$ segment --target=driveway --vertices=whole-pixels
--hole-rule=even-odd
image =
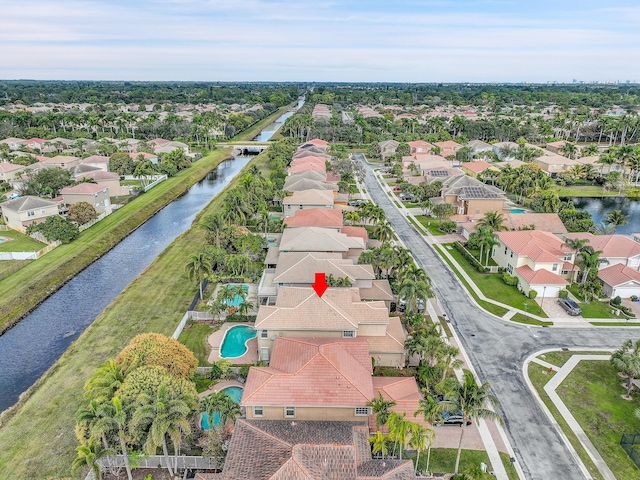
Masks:
[[[491,384],[493,392],[500,400],[498,411],[504,419],[506,432],[512,444],[516,458],[528,479],[535,480],[564,479],[562,480],[584,479],[576,461],[566,448],[556,425],[549,420],[526,385],[522,368],[525,359],[530,355],[544,348],[617,348],[630,336],[638,336],[638,330],[622,327],[614,328],[535,328],[503,321],[476,306],[467,292],[441,258],[394,206],[374,177],[371,165],[367,165],[367,172],[364,182],[374,202],[383,208],[396,233],[406,246],[412,250],[418,264],[425,269],[431,277],[435,293],[460,338],[462,345],[483,382],[487,381]]]

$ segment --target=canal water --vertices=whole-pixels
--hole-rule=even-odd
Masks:
[[[567,199],[574,203],[576,208],[588,211],[597,225],[606,220],[606,215],[610,212],[617,210],[621,210],[624,214],[628,216],[629,224],[616,227],[616,234],[629,235],[640,232],[640,200],[631,200],[625,197],[604,197],[600,198],[582,197],[576,197]]]
[[[290,111],[284,113],[273,122],[263,129],[260,134],[255,137],[253,141],[264,142],[269,140],[282,126],[287,119],[295,114],[295,111]]]
[[[14,327],[0,337],[0,412],[16,402],[20,394],[30,386],[60,357],[69,346],[111,301],[133,280],[178,236],[190,227],[195,217],[229,182],[249,161],[251,157],[240,157],[223,162],[204,179],[193,186],[186,194],[169,204],[110,251],[79,274]]]

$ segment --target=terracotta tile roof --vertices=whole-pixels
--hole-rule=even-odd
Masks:
[[[462,145],[454,141],[449,140],[449,141],[437,142],[434,144],[442,149],[449,149],[454,150],[458,148],[462,147]]]
[[[290,163],[291,166],[295,165],[309,163],[319,163],[325,165],[326,161],[325,157],[316,155],[310,155],[306,156],[293,159]]]
[[[305,157],[310,156],[320,156],[329,160],[331,157],[330,155],[326,154],[325,150],[314,146],[308,146],[306,147],[300,147],[292,156],[293,159]]]
[[[129,155],[133,160],[137,160],[139,156],[141,156],[142,155],[145,160],[149,160],[153,159],[158,158],[157,155],[148,153],[146,152],[137,152],[135,153],[130,153]]]
[[[315,163],[307,163],[303,164],[294,165],[288,168],[287,171],[289,174],[293,173],[297,173],[305,171],[316,171],[325,172],[327,167],[323,164]]]
[[[569,285],[569,282],[560,276],[545,269],[533,270],[527,265],[516,268],[517,273],[523,277],[530,285],[543,285],[547,284],[560,285]]]
[[[113,172],[107,172],[100,170],[99,171],[95,171],[84,173],[80,173],[76,175],[76,179],[87,178],[92,179],[98,181],[115,180],[119,181],[120,177],[117,173]]]
[[[255,329],[262,329],[303,331],[307,330],[327,330],[331,331],[358,330],[360,323],[381,324],[388,324],[390,320],[386,306],[382,301],[361,302],[357,288],[329,288],[320,298],[311,287],[285,287],[279,289],[275,305],[264,305],[260,306],[256,320]]]
[[[321,139],[316,138],[311,140],[304,142],[304,144],[312,144],[317,147],[321,148],[325,148],[329,146],[329,142],[325,141]]]
[[[340,253],[318,252],[282,252],[280,256],[274,274],[274,283],[292,284],[315,283],[315,272],[324,272],[327,276],[331,274],[337,278],[347,277],[353,282],[360,280],[374,280],[375,276],[371,265],[357,265],[350,259],[343,259]]]
[[[629,282],[635,282],[636,284],[640,284],[640,272],[632,269],[622,264],[615,264],[613,265],[599,270],[598,277],[604,282],[613,287],[619,286]]]
[[[105,164],[109,162],[109,157],[105,156],[93,155],[88,157],[87,157],[82,160],[81,163],[105,163]]]
[[[511,230],[517,230],[523,227],[527,227],[531,225],[535,225],[535,229],[555,234],[566,233],[566,228],[557,213],[522,213],[520,214],[509,214],[505,215],[505,225]]]
[[[46,157],[39,159],[41,163],[49,164],[68,163],[76,161],[80,162],[80,159],[76,157],[70,156],[69,156],[57,155],[59,156],[51,157],[52,158]]]
[[[304,171],[302,172],[298,172],[289,174],[287,178],[291,178],[302,179],[302,178],[309,179],[318,180],[323,182],[327,181],[327,172],[315,171]]]
[[[427,150],[431,149],[434,145],[428,142],[421,140],[416,140],[418,141],[407,142],[411,149],[415,149],[422,148],[423,150]]]
[[[371,288],[359,287],[360,297],[364,300],[382,300],[391,301],[396,299],[396,297],[392,292],[388,280],[385,279],[381,280],[373,280]]]
[[[405,352],[404,344],[406,339],[406,334],[398,317],[388,317],[389,322],[386,328],[386,332],[384,336],[361,336],[357,337],[366,339],[369,346],[369,351],[374,357],[376,353],[378,353]]]
[[[301,210],[297,210],[292,217],[285,218],[284,222],[287,227],[320,227],[341,228],[343,225],[343,216],[341,210],[322,208],[310,208],[312,209]]]
[[[330,172],[326,172],[326,181],[329,182],[339,182],[341,179],[341,175],[337,174],[333,172],[329,171]]]
[[[456,152],[453,150],[448,148],[446,149],[441,150],[440,155],[444,157],[445,159],[450,156],[455,156]]]
[[[331,229],[327,229],[318,227],[300,227],[293,229],[284,229],[279,247],[279,251],[301,251],[305,252],[316,251],[343,252],[347,252],[351,249],[364,249],[365,244],[361,238],[348,236]]]
[[[498,239],[515,253],[519,255],[527,256],[535,262],[551,262],[564,261],[561,257],[570,252],[570,249],[563,247],[564,241],[551,233],[537,230],[527,230],[525,231],[518,231],[496,232]]]
[[[351,237],[357,237],[362,238],[365,242],[369,240],[368,233],[365,227],[346,226],[342,226],[341,233]]]
[[[252,367],[247,378],[241,403],[244,406],[307,406],[326,407],[363,406],[374,396],[371,380],[372,370],[367,341],[360,339],[324,338],[320,339],[276,337],[273,348],[269,367]]]
[[[0,162],[0,172],[1,172],[5,173],[23,169],[26,168],[25,166],[16,164],[13,164],[5,162]]]
[[[328,190],[337,191],[338,189],[337,185],[327,183],[323,181],[306,178],[297,178],[297,174],[286,177],[286,178],[283,190],[293,192],[313,189],[322,190]]]
[[[285,205],[291,204],[298,205],[333,205],[335,196],[333,192],[328,190],[319,190],[313,189],[311,190],[306,190],[297,192],[293,192],[293,194],[284,198],[282,203]]]
[[[471,162],[467,162],[463,163],[462,168],[470,171],[474,173],[479,173],[483,171],[488,169],[495,168],[490,164],[484,161],[480,160],[480,161]]]
[[[64,188],[59,192],[63,195],[72,194],[94,194],[102,191],[106,189],[104,185],[89,183],[81,183],[74,186]]]
[[[593,247],[596,251],[600,250],[603,252],[601,257],[610,258],[631,258],[640,255],[640,244],[628,237],[621,235],[595,235],[585,232],[568,233],[563,236],[567,238],[578,238],[583,239],[585,238],[589,240],[589,245]]]
[[[385,400],[391,400],[397,403],[395,406],[391,407],[391,411],[402,413],[406,413],[408,417],[424,426],[431,426],[420,415],[415,418],[413,414],[419,409],[419,402],[423,397],[414,377],[377,377],[372,377],[374,392],[374,397],[380,392]],[[375,426],[375,416],[372,416]]]

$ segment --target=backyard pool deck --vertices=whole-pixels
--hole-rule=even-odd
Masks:
[[[198,394],[198,397],[201,398],[220,391],[226,388],[231,387],[235,387],[244,388],[244,384],[235,380],[224,380],[212,386],[214,387],[204,391]]]
[[[226,322],[221,325],[220,329],[209,336],[207,340],[212,349],[207,362],[212,363],[221,359],[220,350],[223,340],[227,331],[232,327],[240,325],[254,327],[255,323],[246,323]],[[243,355],[237,358],[229,359],[234,365],[245,364],[252,364],[258,362],[257,338],[253,337],[247,341],[247,352]]]

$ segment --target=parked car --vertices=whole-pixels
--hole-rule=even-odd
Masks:
[[[558,298],[558,302],[561,306],[569,315],[576,316],[581,315],[582,311],[578,304],[574,300],[567,298]]]
[[[402,190],[401,187],[397,186],[396,185],[393,189],[393,191],[400,191]]]
[[[415,196],[411,194],[403,193],[402,192],[399,196],[400,199],[404,201],[413,201],[415,198]]]
[[[459,411],[458,413],[454,413],[442,412],[440,415],[441,419],[436,422],[436,426],[458,425],[462,426],[464,419],[463,413]],[[469,419],[467,419],[467,425],[469,425],[473,422]]]

